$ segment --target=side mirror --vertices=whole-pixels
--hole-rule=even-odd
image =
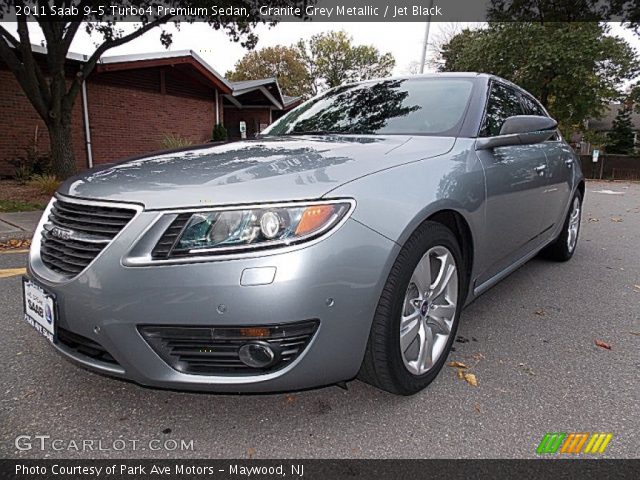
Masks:
[[[545,141],[555,134],[557,127],[557,122],[553,119],[544,116],[524,115],[519,115],[507,118],[501,128],[500,135],[492,137],[478,138],[476,142],[476,150],[489,149],[501,146],[535,144]]]

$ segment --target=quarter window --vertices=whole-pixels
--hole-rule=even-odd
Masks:
[[[527,95],[523,95],[522,98],[525,110],[525,114],[530,115],[547,116],[547,115],[537,101]]]
[[[497,83],[493,83],[491,90],[486,112],[480,135],[484,137],[496,136],[500,134],[500,131],[505,120],[509,117],[519,115],[523,115],[522,105],[520,101],[519,94],[514,90],[504,85]]]

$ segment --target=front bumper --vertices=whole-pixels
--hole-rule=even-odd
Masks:
[[[287,391],[331,384],[355,377],[361,365],[375,309],[386,278],[399,249],[396,244],[352,219],[347,220],[335,233],[311,245],[302,245],[284,252],[263,252],[262,256],[187,264],[152,266],[125,266],[125,259],[131,247],[157,216],[157,212],[141,212],[101,254],[78,276],[67,282],[56,282],[32,251],[28,274],[56,297],[58,312],[58,326],[99,343],[118,363],[106,363],[81,354],[58,342],[53,345],[62,354],[86,368],[109,375],[125,378],[146,386],[203,391],[236,392]],[[152,348],[137,330],[139,325],[170,325],[215,327],[254,326],[293,323],[311,319],[319,319],[319,327],[307,348],[292,363],[277,371],[254,375],[199,375],[182,373],[169,366]],[[239,281],[245,268],[276,267],[274,282],[266,285],[242,286]]]

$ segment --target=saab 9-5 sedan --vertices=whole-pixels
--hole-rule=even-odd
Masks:
[[[485,74],[460,73],[374,80],[334,88],[289,112],[255,139],[167,152],[99,167],[65,181],[48,206],[33,240],[24,287],[26,318],[62,355],[88,369],[154,387],[226,392],[272,392],[338,384],[357,377],[387,391],[405,395],[417,393],[434,379],[447,359],[464,306],[540,252],[557,261],[568,261],[576,250],[585,185],[578,160],[543,106],[530,94],[507,81]]]

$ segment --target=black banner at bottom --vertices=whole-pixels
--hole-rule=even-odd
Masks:
[[[131,479],[281,479],[390,479],[399,478],[403,480],[429,478],[463,479],[484,478],[500,479],[505,478],[539,479],[544,478],[562,479],[567,478],[594,479],[599,478],[636,479],[640,470],[640,462],[636,460],[579,459],[497,460],[275,460],[151,460],[147,459],[105,460],[8,460],[0,460],[0,478],[39,480],[44,479],[103,479],[108,480]]]

